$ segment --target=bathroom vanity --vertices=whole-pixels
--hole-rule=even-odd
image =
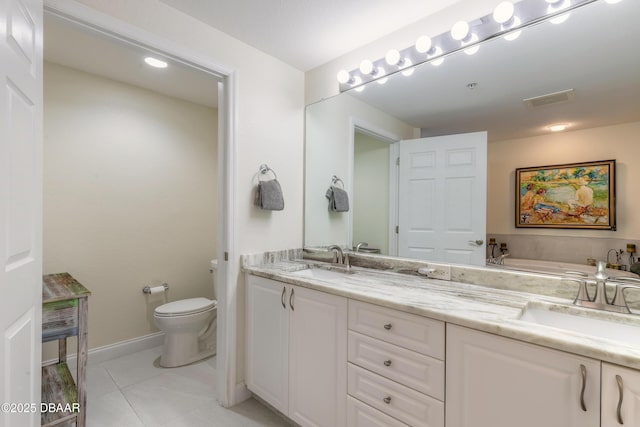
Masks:
[[[91,292],[68,273],[43,275],[42,342],[58,341],[58,361],[42,367],[42,403],[47,405],[47,411],[43,411],[41,417],[42,426],[66,425],[74,420],[77,427],[84,427],[86,418],[86,369],[88,350],[87,334],[88,298]],[[67,364],[67,337],[77,336],[77,366],[75,382]]]
[[[340,269],[326,264],[301,261],[247,266],[247,386],[251,391],[302,426],[495,427],[579,426],[583,427],[637,425],[640,420],[640,346],[612,333],[598,336],[598,329],[585,333],[529,321],[523,313],[538,310],[558,311],[559,316],[592,315],[584,309],[571,307],[571,299],[520,291],[531,280],[545,280],[520,273],[477,269],[467,272],[467,277],[484,275],[489,283],[494,276],[502,288],[459,282],[460,272],[452,271],[453,281],[430,279],[413,275],[362,268]],[[611,331],[618,325],[640,331],[640,316],[594,313]],[[552,286],[562,288],[564,282],[548,280]],[[505,274],[510,276],[511,287],[505,285]]]

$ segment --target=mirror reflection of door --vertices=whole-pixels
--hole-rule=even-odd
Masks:
[[[486,180],[487,132],[471,133],[400,141],[399,189],[399,231],[398,256],[463,264],[485,265],[485,247],[484,242],[486,230]]]

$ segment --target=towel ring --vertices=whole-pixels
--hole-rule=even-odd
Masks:
[[[259,170],[254,176],[254,181],[257,176],[258,180],[259,182],[262,175],[265,175],[270,172],[272,173],[275,179],[277,179],[277,176],[274,170],[270,168],[267,164],[264,164],[260,165]]]
[[[336,185],[339,182],[341,185],[342,189],[344,189],[344,182],[339,178],[335,175],[333,175],[331,183],[332,185]]]

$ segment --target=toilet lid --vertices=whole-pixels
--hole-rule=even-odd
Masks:
[[[191,314],[195,314],[212,308],[216,306],[217,302],[216,300],[211,300],[201,297],[195,298],[185,299],[168,303],[157,307],[155,310],[155,314],[161,316],[171,316]]]

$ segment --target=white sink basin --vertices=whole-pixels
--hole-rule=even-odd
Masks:
[[[343,271],[335,269],[317,268],[307,268],[307,269],[296,271],[290,274],[295,276],[311,278],[323,280],[328,280],[343,279],[353,273],[351,272]]]
[[[640,346],[640,319],[611,313],[596,311],[590,312],[589,310],[566,306],[540,303],[529,303],[522,311],[519,320],[536,324],[574,332],[595,337],[616,341],[632,346]],[[620,323],[623,317],[629,319],[633,323]]]

